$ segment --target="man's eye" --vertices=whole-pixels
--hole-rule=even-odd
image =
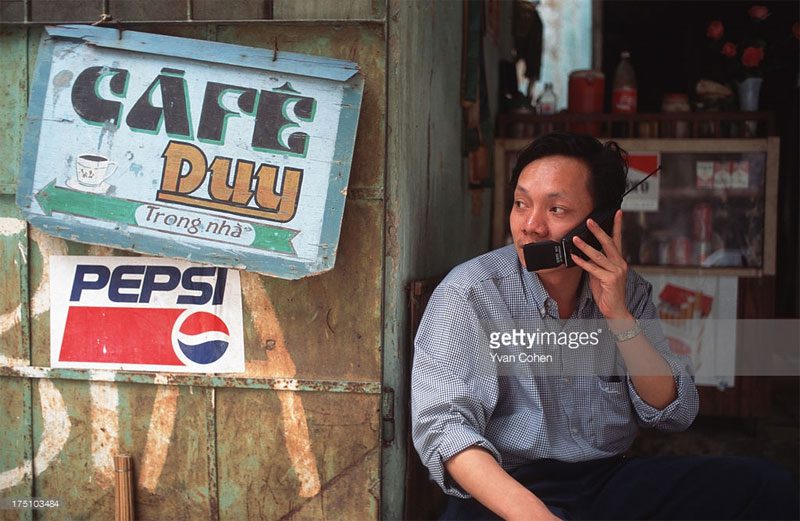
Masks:
[[[558,214],[562,214],[566,211],[564,208],[560,207],[552,207],[550,211],[553,213]]]
[[[523,201],[519,200],[515,200],[513,204],[514,204],[514,207],[519,208],[525,207]]]

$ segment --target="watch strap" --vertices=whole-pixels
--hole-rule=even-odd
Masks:
[[[634,327],[620,333],[614,333],[615,338],[617,342],[623,342],[631,339],[639,335],[642,331],[641,324],[637,318],[635,321]]]

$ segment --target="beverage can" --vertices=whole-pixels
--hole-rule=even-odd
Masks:
[[[690,265],[692,258],[692,241],[686,237],[680,236],[682,237],[674,237],[671,242],[672,264],[675,265]]]
[[[706,259],[708,258],[711,253],[712,243],[708,239],[703,241],[695,241],[694,254],[696,261],[697,259],[697,264],[703,264]]]
[[[711,205],[707,203],[696,203],[693,208],[693,238],[697,241],[710,241],[712,237],[712,220],[713,210]]]
[[[662,241],[658,243],[658,264],[663,265],[669,265],[671,261],[670,243],[667,241]]]

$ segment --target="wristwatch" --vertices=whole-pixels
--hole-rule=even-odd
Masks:
[[[637,318],[635,321],[634,327],[628,330],[622,332],[618,334],[612,332],[614,335],[617,342],[623,342],[631,339],[635,337],[641,333],[642,329],[640,323]]]

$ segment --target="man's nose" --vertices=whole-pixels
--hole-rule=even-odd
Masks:
[[[531,210],[528,214],[525,221],[525,232],[530,235],[535,235],[541,237],[546,237],[548,233],[547,225],[544,213],[544,211],[538,210]]]

